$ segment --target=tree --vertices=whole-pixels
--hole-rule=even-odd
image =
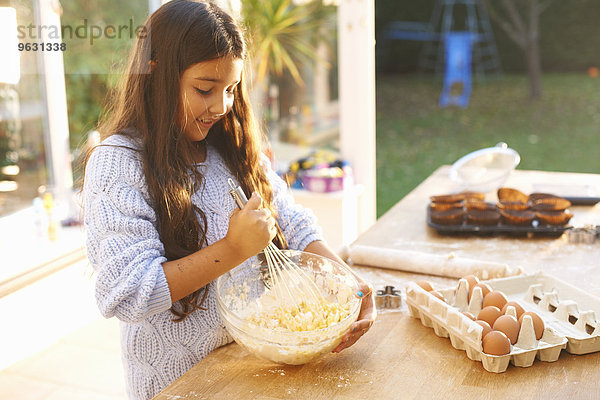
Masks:
[[[330,64],[319,53],[319,44],[326,44],[335,39],[335,24],[331,24],[331,17],[335,16],[335,7],[324,0],[243,0],[241,14],[248,36],[253,75],[249,85],[258,103],[265,107],[255,107],[258,118],[268,125],[269,135],[278,136],[277,132],[285,123],[287,127],[291,115],[305,93],[305,88],[301,73],[308,68],[312,68],[318,63]],[[278,93],[273,99],[269,93]]]
[[[334,7],[324,5],[323,0],[312,0],[298,4],[291,0],[245,0],[242,5],[242,16],[250,38],[250,51],[256,64],[256,81],[261,81],[265,78],[281,76],[287,71],[298,85],[303,85],[299,67],[304,63],[319,60],[316,48],[318,40],[322,38],[323,33],[322,29]]]
[[[515,42],[522,51],[526,62],[530,85],[530,95],[531,99],[537,99],[541,97],[542,88],[541,85],[541,62],[539,46],[539,22],[540,16],[554,0],[517,0],[498,0],[505,14],[501,16],[496,7],[492,7],[489,0],[485,0],[486,7],[490,15],[507,34],[512,41]]]

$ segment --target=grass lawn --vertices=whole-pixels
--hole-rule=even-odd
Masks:
[[[467,109],[453,108],[440,109],[437,105],[442,84],[430,78],[409,75],[395,76],[377,76],[377,213],[379,217],[442,164],[450,164],[469,152],[504,141],[521,154],[521,162],[517,169],[600,173],[600,79],[593,79],[585,75],[561,75],[544,75],[542,99],[535,102],[530,101],[528,95],[528,81],[526,76],[505,76],[497,80],[484,83],[474,82],[469,105]]]

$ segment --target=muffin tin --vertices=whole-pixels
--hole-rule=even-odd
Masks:
[[[424,326],[433,328],[437,336],[449,338],[453,347],[460,350],[465,350],[469,359],[482,362],[484,369],[490,372],[501,373],[507,370],[510,363],[520,367],[531,367],[537,357],[540,361],[552,362],[557,361],[562,349],[572,354],[584,354],[600,351],[600,323],[597,318],[600,314],[600,299],[556,278],[540,272],[536,274],[494,279],[485,281],[492,289],[502,291],[510,301],[516,301],[527,311],[534,311],[544,319],[545,327],[541,340],[536,340],[530,316],[525,316],[517,342],[512,346],[509,354],[501,356],[485,354],[482,350],[482,327],[461,313],[467,311],[476,316],[481,309],[483,295],[477,286],[473,291],[471,300],[467,302],[468,292],[468,282],[464,279],[460,279],[456,288],[436,290],[444,296],[445,302],[435,297],[413,282],[407,284],[407,303],[411,316],[419,319]],[[516,316],[515,307],[508,307],[507,313]]]
[[[427,224],[442,234],[470,233],[475,234],[508,234],[523,235],[540,234],[554,236],[559,236],[566,230],[572,228],[567,225],[573,214],[566,209],[572,204],[566,199],[546,193],[534,193],[527,195],[514,188],[499,188],[498,193],[498,204],[484,202],[482,194],[470,192],[445,195],[431,196],[427,211]]]
[[[461,213],[461,217],[456,217],[456,223],[452,224],[442,224],[432,221],[430,208],[428,206],[426,221],[429,226],[434,229],[440,234],[450,235],[459,234],[489,235],[502,234],[521,236],[533,235],[554,236],[559,236],[573,227],[569,225],[547,225],[541,224],[534,218],[531,225],[508,225],[501,222],[492,225],[476,224],[469,223],[465,220],[466,212]]]

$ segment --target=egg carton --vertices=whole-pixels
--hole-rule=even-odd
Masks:
[[[519,276],[508,279],[501,278],[485,281],[491,288],[504,292],[510,300],[518,301],[527,311],[533,311],[538,313],[546,324],[568,340],[566,349],[568,353],[579,355],[600,351],[600,298],[589,294],[574,286],[554,277],[539,272],[536,274]]]
[[[446,301],[438,299],[413,282],[407,284],[407,303],[411,316],[419,319],[425,327],[432,327],[437,336],[449,338],[453,347],[466,352],[469,359],[482,362],[484,369],[490,372],[501,373],[507,370],[510,363],[520,367],[530,367],[537,357],[540,361],[551,362],[558,360],[562,348],[573,354],[584,354],[600,350],[600,325],[595,316],[600,314],[600,300],[562,281],[542,273],[515,277],[501,278],[485,281],[492,289],[504,292],[509,301],[517,301],[525,310],[538,313],[544,321],[545,328],[541,339],[536,340],[532,319],[528,316],[523,316],[523,323],[516,343],[512,345],[510,353],[502,356],[490,355],[483,352],[481,339],[483,328],[461,312],[467,311],[476,316],[481,309],[483,297],[480,287],[474,288],[470,302],[468,298],[468,284],[466,280],[460,279],[457,287],[439,290]],[[506,313],[516,317],[516,310],[509,306]]]

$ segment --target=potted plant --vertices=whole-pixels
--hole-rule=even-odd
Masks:
[[[257,102],[263,106],[258,108],[259,116],[264,118],[271,127],[280,119],[287,119],[292,104],[298,102],[304,88],[302,73],[303,68],[312,68],[317,62],[327,63],[318,50],[328,38],[335,40],[335,28],[329,23],[335,8],[321,0],[312,0],[300,2],[289,0],[244,0],[242,4],[241,15],[248,34],[250,55],[253,65],[254,74],[251,78],[250,86]],[[287,93],[293,93],[294,98],[280,99],[278,95],[284,87],[288,87]]]

